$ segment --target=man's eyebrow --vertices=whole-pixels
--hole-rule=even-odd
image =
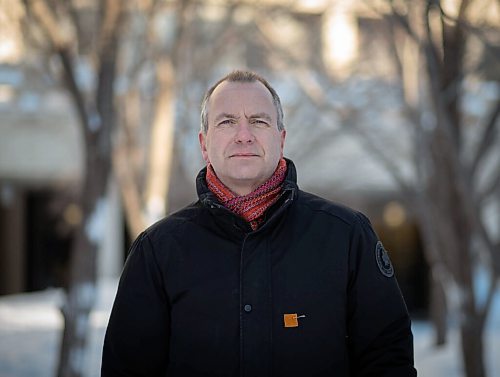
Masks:
[[[272,121],[272,119],[270,115],[266,113],[262,112],[262,113],[253,114],[246,118],[249,119],[265,119],[270,122]]]
[[[221,113],[215,118],[214,122],[217,122],[223,119],[239,119],[239,116],[235,115],[236,114],[226,113]]]

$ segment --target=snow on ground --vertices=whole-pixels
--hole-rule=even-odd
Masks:
[[[62,320],[58,308],[62,300],[61,290],[52,289],[41,292],[0,297],[0,377],[54,377],[57,365],[58,349],[61,334]],[[427,321],[414,321],[413,326],[415,341],[415,363],[420,377],[463,377],[461,366],[460,343],[456,328],[451,329],[448,343],[445,347],[437,348],[433,346],[433,330]],[[105,329],[116,288],[116,280],[100,281],[98,301],[90,319],[91,328],[86,377],[99,377],[101,350]],[[486,361],[488,377],[500,377],[500,359],[498,352],[500,348],[500,292],[498,293],[491,312],[485,338]]]

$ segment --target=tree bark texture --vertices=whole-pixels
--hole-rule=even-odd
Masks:
[[[474,310],[472,309],[466,311],[467,318],[461,327],[460,331],[462,340],[461,345],[462,355],[464,363],[465,375],[468,377],[483,377],[487,376],[483,360],[484,349],[483,344],[483,327],[479,324],[480,320]]]

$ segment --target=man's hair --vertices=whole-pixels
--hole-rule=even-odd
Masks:
[[[268,89],[272,96],[273,102],[277,112],[277,127],[280,131],[285,129],[283,121],[283,111],[280,99],[274,88],[270,85],[268,81],[258,74],[250,71],[235,70],[219,80],[211,87],[207,91],[203,99],[201,107],[201,133],[206,134],[208,130],[208,103],[214,90],[222,83],[226,81],[231,82],[247,83],[260,82]]]

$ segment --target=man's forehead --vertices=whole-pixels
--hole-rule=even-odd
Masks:
[[[212,94],[208,104],[208,117],[210,123],[215,121],[228,114],[233,114],[236,118],[243,110],[245,117],[257,118],[256,114],[267,114],[266,118],[268,118],[274,123],[277,119],[277,111],[271,94],[265,85],[259,81],[251,82],[237,82],[225,81],[220,84],[216,88]]]

